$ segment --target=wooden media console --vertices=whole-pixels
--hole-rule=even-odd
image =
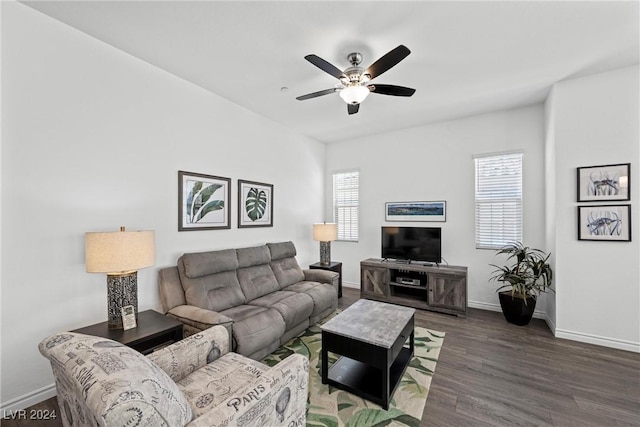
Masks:
[[[361,298],[365,298],[375,300],[403,305],[421,309],[441,312],[465,317],[467,310],[467,267],[460,266],[425,265],[417,263],[406,263],[369,258],[361,262]]]

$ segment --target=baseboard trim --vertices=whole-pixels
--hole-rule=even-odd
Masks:
[[[558,329],[555,324],[544,311],[535,310],[533,316],[535,318],[544,320],[551,331],[556,338],[565,339],[592,344],[639,353],[640,353],[640,343],[599,336],[591,334],[587,334],[573,331]],[[496,303],[490,303],[475,301],[468,301],[468,307],[490,311],[501,312],[500,304]],[[343,282],[343,287],[360,289],[360,283]]]
[[[556,327],[554,335],[558,338],[581,342],[618,349],[638,353],[640,353],[640,343],[595,335],[593,334],[589,334],[573,331],[558,329]]]
[[[553,334],[555,337],[556,335],[556,326],[555,324],[549,316],[545,314],[545,320],[547,324],[547,325]]]
[[[495,303],[490,303],[474,301],[468,301],[468,307],[474,308],[491,311],[501,312],[502,310],[500,305]],[[535,310],[533,316],[535,318],[543,319],[549,323],[549,320],[545,312],[537,310]],[[343,287],[358,289],[360,289],[360,283],[346,282],[343,281]]]
[[[499,304],[482,302],[472,301],[468,301],[468,307],[480,309],[490,311],[502,312],[501,306]],[[537,310],[534,310],[533,318],[548,320],[545,312]]]
[[[0,413],[6,414],[12,411],[16,411],[23,410],[57,395],[55,383],[49,385],[10,400],[1,404]]]

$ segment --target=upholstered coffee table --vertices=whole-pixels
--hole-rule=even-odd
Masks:
[[[322,326],[322,383],[332,385],[355,394],[380,405],[386,410],[413,354],[414,348],[414,309],[365,299],[361,299]],[[328,365],[328,351],[341,356],[330,368]],[[404,346],[409,339],[409,347]]]

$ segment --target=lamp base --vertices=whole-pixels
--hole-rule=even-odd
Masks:
[[[323,265],[330,265],[331,261],[331,257],[330,242],[320,242],[320,263]]]
[[[138,312],[137,283],[137,271],[120,275],[107,275],[107,290],[108,304],[107,308],[108,312],[108,329],[123,329],[122,315],[121,308],[130,305],[134,307],[135,318],[137,322]]]

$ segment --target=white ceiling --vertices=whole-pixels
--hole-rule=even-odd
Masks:
[[[545,99],[552,84],[563,79],[590,74],[639,63],[639,4],[636,0],[627,2],[605,1],[485,1],[340,2],[318,1],[309,2],[129,1],[23,1],[28,5],[132,55],[219,95],[247,109],[322,142],[334,142],[436,121],[540,102]],[[348,116],[344,102],[335,94],[298,102],[296,96],[333,87],[337,80],[304,60],[305,55],[313,53],[342,69],[348,67],[347,54],[354,51],[362,52],[365,68],[400,43],[413,51],[405,60],[372,82],[412,87],[417,90],[412,98],[403,98],[372,94],[362,103],[359,114]]]

